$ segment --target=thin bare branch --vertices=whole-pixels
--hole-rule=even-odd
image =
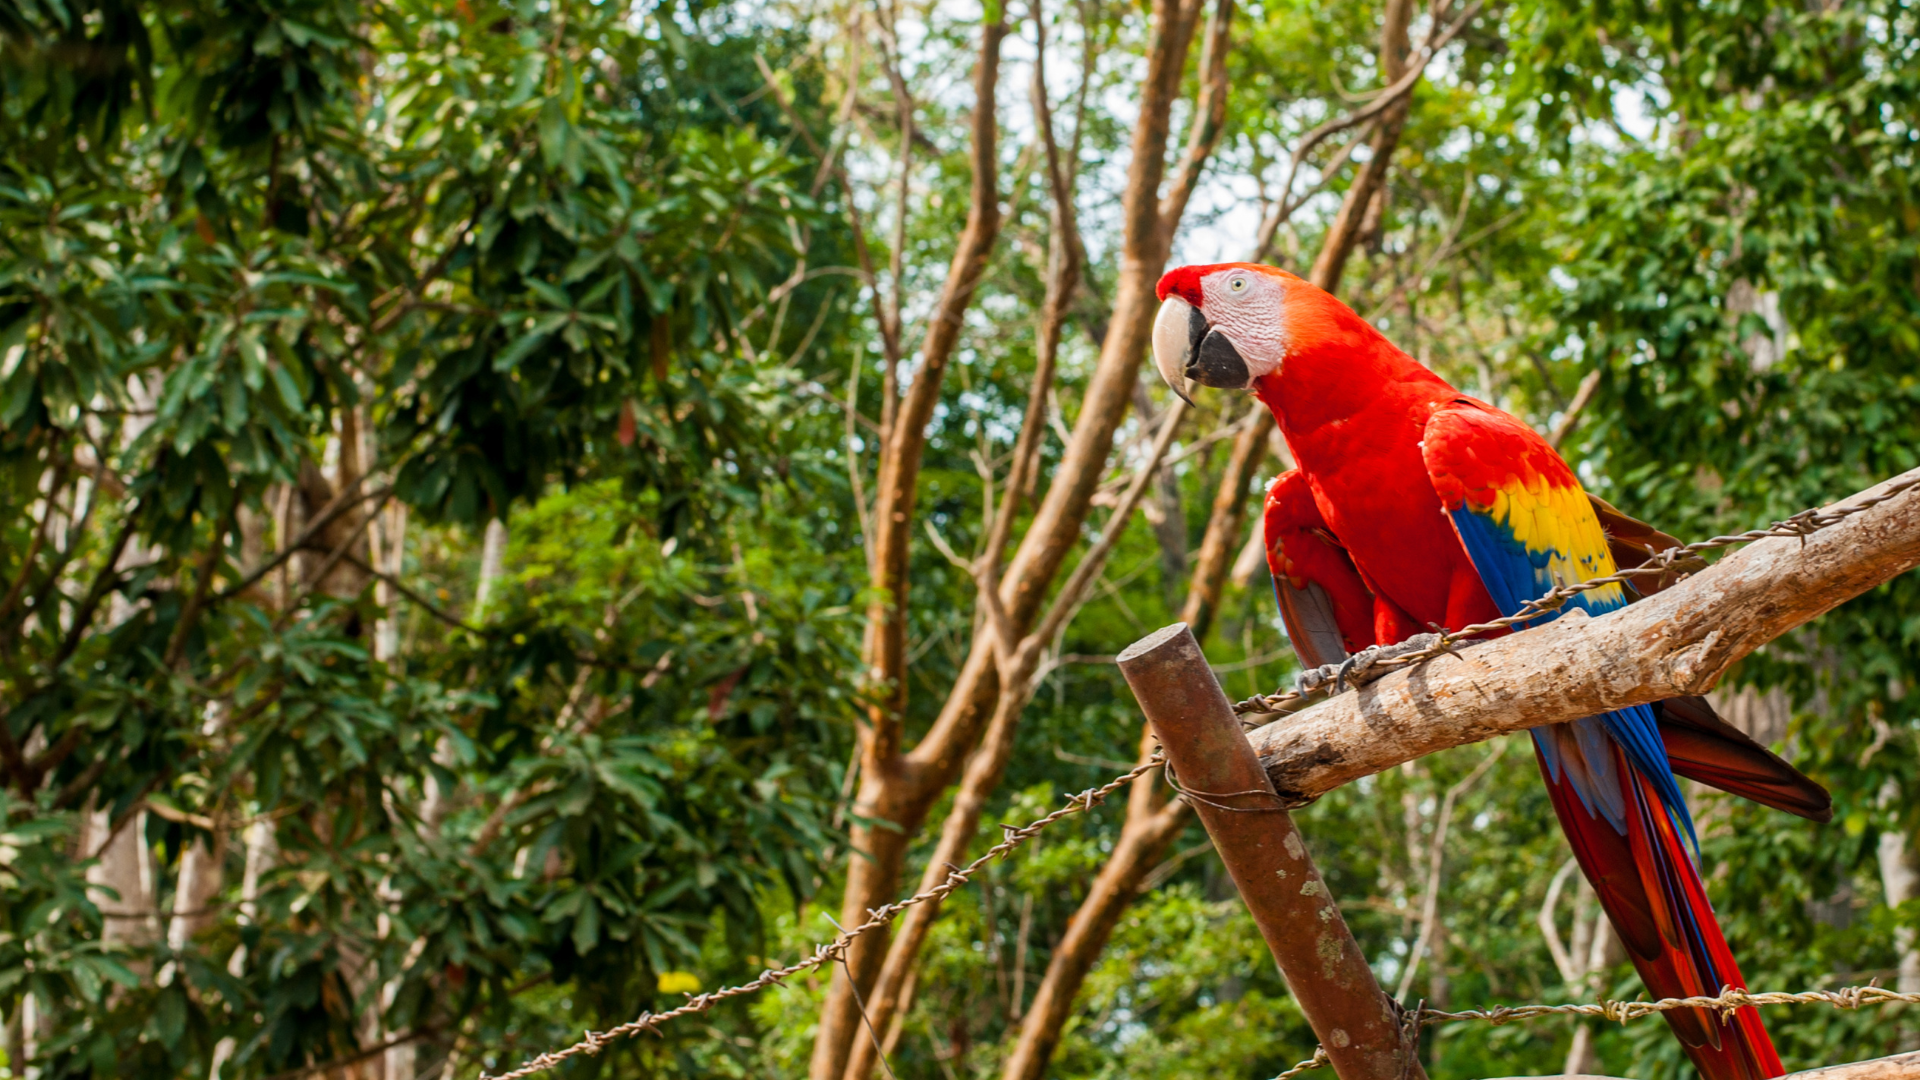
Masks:
[[[1577,426],[1598,387],[1602,374],[1601,369],[1595,369],[1582,378],[1573,401],[1568,405],[1562,418],[1547,439],[1550,446],[1558,450],[1565,440]]]
[[[1031,5],[1036,34],[1036,51],[1030,93],[1044,156],[1051,202],[1046,288],[1036,339],[1036,366],[1030,381],[1028,404],[1014,449],[1001,506],[994,515],[987,544],[981,558],[982,571],[996,595],[982,601],[994,609],[1001,608],[998,594],[1000,570],[1022,500],[1030,489],[1049,416],[1048,405],[1053,388],[1058,349],[1073,294],[1078,287],[1081,262],[1073,179],[1069,166],[1062,160],[1045,83],[1046,35],[1044,13],[1037,1]],[[1082,93],[1091,76],[1083,70],[1081,80]]]
[[[378,569],[348,552],[343,555],[343,561],[371,577],[383,581],[400,595],[425,611],[435,619],[449,626],[483,636],[489,632],[484,628],[467,623],[437,605],[390,573]]]
[[[1335,154],[1319,171],[1319,178],[1311,187],[1297,196],[1292,196],[1290,191],[1283,190],[1263,219],[1249,262],[1267,262],[1273,254],[1273,244],[1279,229],[1288,223],[1294,214],[1310,200],[1331,185],[1358,147],[1367,142],[1372,130],[1370,121],[1368,125],[1341,146]]]
[[[1550,880],[1545,897],[1536,917],[1536,923],[1540,929],[1556,967],[1567,985],[1577,985],[1581,978],[1580,966],[1562,940],[1558,931],[1556,911],[1565,886],[1578,866],[1577,860],[1570,855]]]
[[[1403,73],[1395,73],[1398,62],[1385,68],[1394,81],[1366,105],[1318,125],[1300,140],[1291,155],[1286,178],[1279,191],[1275,210],[1270,213],[1271,227],[1263,222],[1260,239],[1256,246],[1257,258],[1267,255],[1275,232],[1305,201],[1320,190],[1363,140],[1359,135],[1350,140],[1322,172],[1321,183],[1297,199],[1291,193],[1301,165],[1322,142],[1340,132],[1364,124],[1375,124],[1373,140],[1379,142],[1386,130],[1378,124],[1390,110],[1400,111],[1424,74],[1428,65],[1479,13],[1485,0],[1474,0],[1456,19],[1442,27],[1447,10],[1436,9],[1429,33],[1416,55],[1418,62],[1408,65]],[[1392,131],[1389,143],[1398,143],[1398,123],[1386,125]],[[1375,158],[1382,157],[1375,146]]]
[[[364,474],[342,488],[306,525],[298,535],[271,558],[243,576],[240,581],[218,593],[212,600],[216,603],[224,601],[244,592],[302,550],[338,517],[359,503],[372,499],[379,499],[383,505],[392,492],[391,486],[384,486],[362,494],[357,491],[366,478]]]
[[[1090,584],[1102,569],[1159,468],[1188,408],[1186,402],[1176,400],[1163,415],[1162,426],[1143,466],[1135,472],[1133,479],[1102,530],[1100,538],[1081,560],[1057,596],[1032,636],[1041,641],[1051,640],[1069,621],[1085,600]]]
[[[1439,918],[1439,897],[1446,842],[1456,804],[1460,796],[1475,785],[1504,755],[1508,744],[1500,741],[1466,776],[1448,788],[1443,798],[1428,846],[1428,865],[1423,894],[1420,930],[1394,995],[1396,1000],[1405,1001],[1432,940]]]

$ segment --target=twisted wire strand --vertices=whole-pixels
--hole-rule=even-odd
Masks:
[[[1528,603],[1512,615],[1442,633],[1434,646],[1375,662],[1378,668],[1390,669],[1414,665],[1450,652],[1458,642],[1479,634],[1519,626],[1559,608],[1575,595],[1640,578],[1677,574],[1682,578],[1705,566],[1696,556],[1700,553],[1769,538],[1798,537],[1802,539],[1919,487],[1920,476],[1892,484],[1883,492],[1830,510],[1808,509],[1768,526],[1666,549],[1639,566],[1580,582],[1557,586]],[[1237,715],[1282,712],[1311,696],[1297,691],[1285,691],[1271,695],[1256,695],[1234,704]]]
[[[1554,1015],[1590,1016],[1621,1023],[1654,1014],[1681,1009],[1711,1009],[1727,1016],[1740,1007],[1824,1003],[1846,1010],[1893,1004],[1920,1004],[1920,993],[1901,993],[1874,985],[1794,992],[1754,992],[1729,986],[1718,995],[1638,1001],[1603,1000],[1598,1002],[1551,1005],[1498,1006],[1483,1010],[1446,1011],[1422,1007],[1408,1012],[1416,1029],[1434,1024],[1463,1021],[1479,1021],[1497,1025]],[[1280,1074],[1273,1080],[1286,1080],[1329,1063],[1325,1048],[1320,1046],[1313,1057]]]
[[[1846,987],[1836,990],[1815,990],[1796,992],[1755,992],[1728,986],[1717,996],[1700,996],[1642,1001],[1603,1000],[1593,1003],[1550,1005],[1499,1006],[1484,1010],[1448,1011],[1420,1009],[1421,1025],[1467,1020],[1482,1021],[1498,1026],[1515,1021],[1562,1014],[1590,1016],[1621,1023],[1657,1013],[1690,1008],[1711,1009],[1726,1015],[1741,1007],[1825,1003],[1844,1010],[1891,1004],[1920,1004],[1920,993],[1902,993],[1875,985]]]
[[[868,912],[868,920],[839,934],[833,941],[817,946],[812,954],[792,964],[765,971],[749,982],[695,995],[676,1008],[660,1013],[645,1013],[635,1019],[601,1032],[588,1031],[572,1046],[543,1053],[511,1071],[495,1075],[483,1072],[481,1080],[519,1080],[546,1071],[579,1054],[595,1054],[610,1043],[659,1028],[666,1023],[686,1016],[703,1013],[725,1000],[752,994],[801,973],[843,960],[853,940],[890,923],[900,912],[953,893],[993,860],[1002,858],[1059,820],[1090,811],[1109,795],[1163,764],[1164,757],[1157,753],[1133,769],[1096,788],[1087,789],[1069,797],[1061,808],[1022,827],[1002,824],[1003,840],[966,866],[952,871],[942,882],[932,888]]]
[[[1317,1069],[1329,1064],[1329,1058],[1324,1046],[1316,1048],[1314,1055],[1310,1058],[1297,1064],[1276,1076],[1273,1080],[1290,1080],[1294,1077],[1311,1070]]]

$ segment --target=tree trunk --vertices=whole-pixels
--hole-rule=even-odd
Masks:
[[[87,813],[80,840],[81,858],[97,854],[98,862],[85,871],[88,885],[113,891],[115,895],[98,892],[97,904],[104,918],[102,942],[140,948],[160,940],[155,859],[145,840],[146,810],[136,810],[116,825],[111,809],[93,809]]]
[[[1139,374],[1157,304],[1155,286],[1199,171],[1217,141],[1225,106],[1224,39],[1208,64],[1187,149],[1165,199],[1158,194],[1166,169],[1170,108],[1178,97],[1188,49],[1203,11],[1203,0],[1156,0],[1152,8],[1152,35],[1122,210],[1123,228],[1121,267],[1112,318],[1062,461],[997,590],[1005,625],[982,619],[961,671],[931,729],[911,751],[899,753],[898,711],[879,709],[872,712],[873,730],[866,743],[858,804],[860,819],[891,821],[896,828],[875,828],[856,820],[842,909],[842,925],[893,899],[907,848],[932,804],[950,784],[995,708],[1000,689],[992,642],[1003,632],[1012,640],[1025,636],[1078,540]],[[885,956],[886,936],[874,933],[854,945],[848,961],[833,973],[814,1048],[812,1080],[841,1080],[851,1042],[863,1028],[847,971],[869,988]],[[910,505],[875,517],[876,529],[899,528],[903,546],[910,532]],[[1230,0],[1215,0],[1218,12],[1231,12]],[[1215,28],[1223,39],[1227,21],[1221,18]],[[886,628],[870,621],[870,635]]]
[[[485,529],[473,611],[471,622],[483,625],[489,607],[498,588],[498,582],[504,572],[504,559],[509,540],[508,527],[502,518],[490,518]]]
[[[1598,907],[1596,894],[1583,875],[1576,875],[1578,898],[1575,911],[1575,932],[1572,952],[1579,984],[1583,989],[1585,1000],[1599,1000],[1605,993],[1605,973],[1615,964],[1625,961],[1624,949],[1605,912]],[[1562,1073],[1569,1075],[1594,1074],[1599,1067],[1594,1039],[1599,1023],[1589,1018],[1578,1018]]]
[[[198,839],[183,852],[167,939],[169,948],[177,952],[186,948],[195,933],[216,921],[211,906],[224,884],[224,863],[227,845],[224,831],[216,831],[211,846],[205,838]]]
[[[40,1067],[31,1063],[38,1054],[39,1048],[55,1034],[51,1016],[44,1008],[37,997],[30,991],[22,995],[18,1016],[20,1032],[20,1055],[12,1058],[10,1046],[10,1061],[18,1061],[23,1065],[22,1074],[27,1080],[39,1080],[45,1074]]]
[[[930,420],[939,401],[944,374],[963,321],[1000,232],[996,108],[1001,43],[1008,29],[1003,15],[982,28],[975,74],[975,104],[972,125],[973,186],[968,218],[955,250],[908,395],[896,406],[891,378],[883,408],[885,426],[872,530],[874,600],[868,609],[863,654],[869,699],[868,722],[862,734],[861,781],[842,906],[842,925],[858,925],[867,910],[887,902],[898,882],[908,844],[951,773],[931,772],[902,754],[902,727],[907,697],[905,629],[910,585],[907,577],[919,470]],[[846,1066],[850,1044],[862,1029],[859,996],[870,989],[886,954],[888,934],[883,930],[856,941],[832,976],[822,1010],[809,1071],[813,1080],[838,1080]],[[904,174],[898,179],[904,190],[910,178]]]
[[[270,870],[277,856],[277,842],[271,821],[263,817],[250,823],[245,834],[245,857],[238,912],[239,922],[242,926],[252,924],[257,917],[259,885],[262,876]],[[244,973],[248,958],[246,945],[242,943],[229,958],[228,972],[237,978]]]
[[[1013,749],[1015,729],[1028,694],[1003,690],[978,751],[970,759],[940,837],[920,881],[920,892],[933,888],[948,876],[949,868],[967,861],[967,849],[975,836],[988,798],[997,786]],[[867,1015],[861,1023],[875,1031],[890,1031],[904,1005],[903,989],[912,976],[918,953],[942,907],[937,901],[912,908],[899,920],[879,974],[866,995]],[[866,1080],[877,1062],[877,1054],[870,1038],[855,1038],[844,1073],[845,1080]],[[1022,682],[1031,671],[1019,673]]]
[[[359,565],[371,565],[366,516],[373,508],[365,507],[338,514],[308,542],[306,555],[299,559],[298,587],[308,587],[330,597],[357,598],[371,578]],[[357,409],[345,409],[339,415],[339,429],[333,441],[335,464],[331,477],[311,460],[304,461],[298,474],[296,501],[303,502],[301,518],[310,520],[341,494],[358,488],[366,472],[361,418]],[[313,579],[331,559],[332,563],[319,580]],[[332,559],[337,550],[354,558]]]
[[[376,520],[372,538],[375,570],[398,579],[403,570],[408,517],[406,504],[396,501],[387,505]],[[394,589],[383,579],[375,582],[376,601],[383,614],[376,620],[374,635],[374,653],[377,660],[390,663],[399,658],[401,615]],[[502,549],[493,566],[495,576],[499,573],[504,554]],[[490,522],[489,539],[493,535]],[[499,547],[504,550],[504,541]]]
[[[1038,626],[1014,646],[996,643],[996,666],[1004,675],[993,718],[967,768],[939,842],[922,878],[921,891],[930,890],[947,877],[948,867],[964,862],[985,808],[1011,756],[1020,717],[1037,686],[1036,676],[1043,653],[1079,608],[1156,475],[1186,408],[1179,402],[1161,423],[1146,464],[1137,472],[1101,531],[1102,537],[1083,558]],[[864,998],[869,1012],[862,1025],[874,1030],[889,1030],[904,985],[910,980],[918,952],[941,906],[935,900],[908,911],[871,993]],[[844,1080],[867,1080],[876,1058],[871,1040],[854,1039]]]
[[[1920,870],[1917,866],[1910,833],[1889,830],[1881,833],[1878,850],[1879,862],[1888,906],[1892,907],[1912,901],[1920,896]],[[1895,940],[1898,957],[1897,989],[1902,993],[1920,993],[1920,938],[1909,918],[1909,924],[1895,928]]]
[[[1887,828],[1879,834],[1877,853],[1886,906],[1896,908],[1920,898],[1920,858],[1916,858],[1911,833],[1902,828]],[[1893,930],[1897,962],[1896,989],[1902,993],[1920,993],[1920,932],[1916,931],[1914,918],[1910,915]],[[1920,1050],[1920,1024],[1906,1020],[1899,1048],[1903,1050]],[[1900,784],[1889,780],[1881,793],[1882,806],[1902,807]]]
[[[1184,803],[1162,806],[1160,795],[1139,796],[1141,790],[1154,791],[1161,780],[1157,770],[1135,781],[1122,834],[1099,877],[1070,922],[1068,932],[1050,961],[1003,1074],[1004,1080],[1037,1080],[1043,1073],[1083,983],[1119,919],[1186,820]],[[1216,491],[1180,617],[1203,642],[1216,613],[1223,583],[1244,529],[1252,476],[1264,458],[1273,423],[1269,410],[1255,402],[1250,420],[1239,433]],[[1364,204],[1384,174],[1384,166],[1398,142],[1398,125],[1389,141],[1376,140],[1381,169],[1362,173],[1348,190],[1342,205],[1343,217],[1351,204]],[[1398,47],[1398,68],[1389,66],[1388,84],[1405,71],[1405,27],[1411,0],[1394,0],[1400,30],[1383,38],[1383,54]],[[1347,258],[1332,259],[1325,248],[1314,272],[1314,283],[1330,291],[1336,288]],[[1330,233],[1327,243],[1352,247],[1358,232],[1348,229],[1344,234]],[[1143,726],[1143,756],[1150,753],[1151,735]]]

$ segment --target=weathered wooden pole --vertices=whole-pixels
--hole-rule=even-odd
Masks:
[[[1403,1025],[1401,1013],[1376,980],[1284,806],[1255,755],[1230,704],[1186,624],[1178,622],[1132,644],[1116,660],[1164,749],[1171,778],[1195,809],[1263,935],[1305,1017],[1320,1040],[1341,1080],[1425,1080],[1414,1033]]]

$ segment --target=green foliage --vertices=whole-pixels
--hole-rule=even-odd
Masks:
[[[943,282],[968,199],[966,72],[978,21],[938,9],[890,45],[917,94],[905,221],[885,180],[901,153],[890,82],[807,7],[516,1],[197,0],[175,5],[0,0],[0,964],[9,1058],[49,1076],[263,1076],[344,1059],[406,1033],[415,1072],[471,1077],[804,954],[827,937],[844,848],[866,576],[855,477],[870,477],[882,362],[870,301],[897,234],[908,334]],[[1686,539],[1763,523],[1920,463],[1920,210],[1915,207],[1916,24],[1910,7],[1518,3],[1483,11],[1416,96],[1379,210],[1341,294],[1447,377],[1549,429],[1593,371],[1599,387],[1566,448],[1595,490]],[[1920,915],[1882,905],[1874,853],[1883,830],[1918,835],[1920,587],[1909,575],[1750,659],[1736,681],[1783,689],[1797,710],[1781,748],[1836,793],[1831,827],[1697,794],[1709,887],[1752,986],[1862,982],[1894,966],[1894,931]],[[1178,839],[1093,974],[1052,1068],[1059,1076],[1269,1076],[1310,1054],[1311,1037],[1197,826]],[[1140,718],[1107,655],[1176,615],[1228,442],[1183,455],[1061,641],[987,821],[1024,821],[1127,766]],[[1114,843],[1124,808],[1112,804],[1056,829],[946,902],[890,1062],[898,1075],[995,1076],[1058,938]],[[1030,384],[1048,217],[1039,155],[1023,145],[1023,51],[1010,42],[1002,87],[1006,238],[985,272],[930,429],[918,506],[954,550],[976,551]],[[1535,920],[1566,851],[1523,739],[1461,794],[1441,853],[1442,917],[1408,995],[1451,1008],[1590,997],[1555,967]],[[1236,18],[1228,132],[1194,216],[1223,236],[1248,216],[1250,177],[1277,186],[1296,140],[1377,80],[1378,3],[1247,5]],[[1440,799],[1487,757],[1475,746],[1347,786],[1299,815],[1331,886],[1384,983],[1399,983],[1413,956]],[[1148,22],[1137,6],[1049,10],[1056,99],[1089,43],[1085,107],[1056,106],[1078,142],[1090,282],[1062,349],[1058,405],[1072,424],[1117,270],[1117,186]],[[567,1066],[579,1074],[762,1076],[803,1072],[822,983],[805,980]],[[932,723],[974,630],[973,581],[928,543],[911,562],[909,736]],[[1436,1078],[1558,1071],[1571,1022],[1433,1028],[1422,1046]],[[1277,686],[1292,670],[1262,570],[1226,595],[1208,649],[1233,697]],[[1871,1056],[1901,1036],[1885,1017],[1811,1009],[1767,1013],[1792,1067]],[[1662,1024],[1599,1031],[1601,1070],[1664,1080],[1683,1068]],[[1352,170],[1336,171],[1276,240],[1277,262],[1309,263]],[[105,841],[130,829],[158,887],[146,898],[115,894]],[[176,920],[191,860],[220,871],[203,917]],[[1207,397],[1181,447],[1241,415],[1240,399]],[[492,520],[509,524],[496,578],[480,535]],[[1601,994],[1639,996],[1628,965],[1603,971]]]
[[[708,932],[722,929],[735,965],[759,935],[768,890],[810,893],[844,754],[854,595],[809,521],[842,501],[843,477],[777,421],[796,329],[744,357],[740,338],[794,264],[796,232],[823,225],[807,165],[765,129],[770,103],[716,124],[710,108],[760,81],[751,58],[794,43],[718,14],[664,9],[645,24],[600,6],[242,4],[9,6],[0,15],[8,61],[0,110],[0,462],[4,462],[4,714],[9,794],[1,988],[16,1039],[48,1077],[105,1073],[266,1075],[346,1056],[383,1032],[425,1035],[420,1064],[514,1036],[538,1041],[616,1022],[658,1001],[661,975],[696,963]],[[517,507],[510,602],[477,630],[432,605],[401,611],[368,587],[370,558],[444,600],[468,594],[464,531]],[[179,872],[210,843],[217,890],[185,939],[125,903],[189,910]],[[108,838],[129,831],[160,873],[158,895],[118,896],[102,876]],[[410,550],[377,556],[345,526],[378,516],[387,545],[407,544],[401,506],[416,522]],[[298,497],[315,527],[282,572],[263,560],[304,533],[284,507]],[[803,288],[790,300],[795,322],[836,312],[826,291]],[[574,988],[567,1009],[516,995],[548,983]],[[20,1028],[27,993],[40,1030]]]

